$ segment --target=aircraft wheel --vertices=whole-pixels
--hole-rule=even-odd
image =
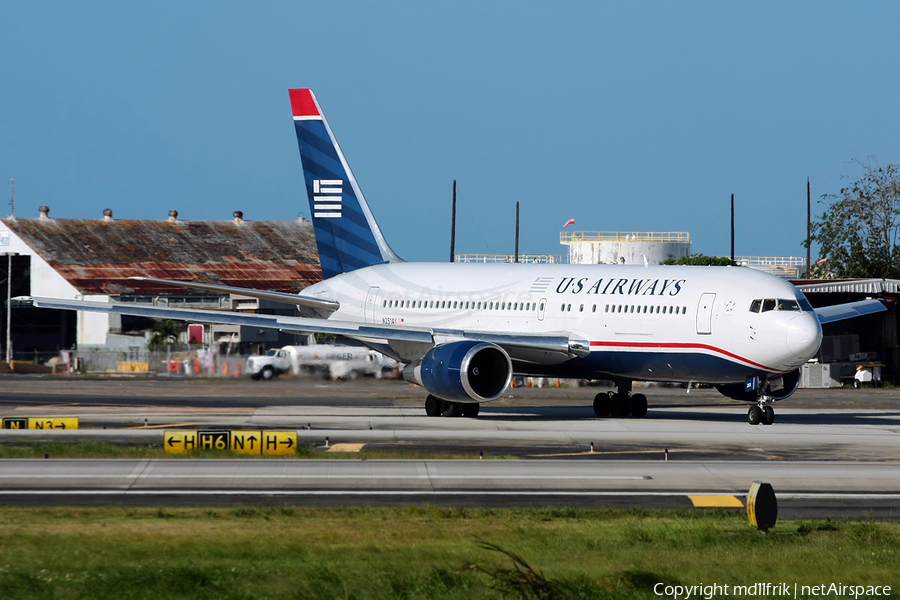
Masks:
[[[593,403],[593,409],[597,417],[605,417],[609,415],[610,411],[610,397],[605,393],[600,393],[595,396]]]
[[[441,416],[442,410],[442,401],[437,397],[432,395],[428,395],[425,401],[425,411],[427,416],[434,417]]]
[[[613,398],[611,405],[611,415],[614,417],[624,417],[628,416],[630,409],[629,403],[631,399],[627,396],[617,395]]]
[[[748,414],[748,420],[749,424],[754,425],[759,425],[762,421],[763,415],[763,411],[758,405],[754,405],[749,409]]]
[[[445,417],[458,417],[462,415],[462,407],[460,403],[456,402],[443,401],[444,409],[441,416]]]
[[[766,405],[763,409],[763,415],[762,424],[766,425],[770,425],[774,423],[775,416],[774,414],[774,410],[772,406]]]
[[[631,415],[637,418],[642,418],[647,414],[648,406],[646,396],[642,394],[635,394],[630,397],[629,404]]]
[[[476,403],[462,403],[462,416],[468,418],[476,418],[480,411],[480,404]]]

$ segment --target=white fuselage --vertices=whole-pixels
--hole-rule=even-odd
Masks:
[[[552,366],[517,362],[515,371],[523,373],[593,378],[606,376],[663,381],[739,382],[755,375],[784,373],[796,369],[817,353],[821,340],[821,326],[802,294],[789,281],[741,267],[718,267],[413,263],[392,263],[363,268],[328,279],[306,289],[303,294],[340,302],[341,308],[329,318],[349,321],[431,329],[436,336],[461,331],[531,335],[561,332],[590,342],[590,356]],[[752,302],[761,299],[798,301],[805,309],[750,312]],[[399,357],[407,362],[419,358],[413,348]]]

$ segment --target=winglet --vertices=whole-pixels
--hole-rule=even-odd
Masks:
[[[294,120],[303,119],[310,119],[321,118],[321,114],[314,96],[311,90],[307,88],[301,89],[290,89],[289,92]]]

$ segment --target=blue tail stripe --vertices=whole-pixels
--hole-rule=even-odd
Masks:
[[[347,220],[348,216],[346,208],[341,219],[319,219],[319,221],[329,221],[328,225],[331,229],[331,233],[338,239],[346,243],[351,247],[364,251],[371,256],[378,256],[381,263],[380,256],[377,246],[371,242],[342,227],[337,221]],[[316,227],[317,230],[324,225],[320,225]]]

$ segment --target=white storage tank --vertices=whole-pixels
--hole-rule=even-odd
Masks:
[[[671,257],[676,259],[690,255],[691,244],[689,232],[620,232],[598,231],[561,232],[560,240],[561,244],[568,245],[569,264],[645,264],[655,265]]]

